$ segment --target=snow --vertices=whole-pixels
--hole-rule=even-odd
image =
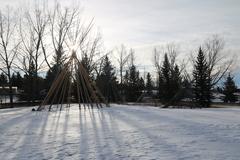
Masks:
[[[9,103],[10,101],[10,100],[9,96],[5,95],[7,96],[4,96],[0,95],[0,103]],[[13,102],[17,102],[18,101],[18,97],[17,96],[13,96]]]
[[[77,106],[72,106],[69,110],[48,112],[30,112],[31,108],[17,108],[0,110],[0,158],[5,160],[12,159],[16,160],[43,159],[101,159],[112,160],[125,159],[148,160],[153,159],[176,160],[176,159],[183,160],[215,159],[220,160],[238,160],[240,156],[240,109],[236,108],[202,109],[161,109],[152,107],[128,106],[114,105],[110,108],[83,110],[79,111]]]

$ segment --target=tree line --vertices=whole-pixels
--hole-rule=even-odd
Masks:
[[[75,50],[79,55],[81,62],[92,79],[108,102],[139,102],[145,96],[150,96],[160,101],[166,107],[173,105],[177,105],[185,99],[190,99],[194,106],[201,107],[209,107],[211,103],[212,94],[219,81],[229,74],[224,87],[219,89],[225,95],[224,102],[234,102],[237,100],[235,94],[237,88],[229,71],[232,64],[232,60],[223,58],[224,42],[222,38],[216,35],[206,40],[202,46],[197,50],[197,57],[195,53],[186,61],[178,62],[177,57],[178,51],[176,45],[172,44],[167,44],[160,49],[156,48],[153,52],[155,71],[148,71],[146,77],[141,74],[135,63],[135,55],[133,49],[127,50],[123,44],[117,51],[118,55],[116,59],[117,63],[113,63],[113,59],[112,52],[103,51],[101,35],[93,29],[94,27],[93,20],[83,21],[79,7],[63,8],[60,4],[56,3],[53,9],[48,9],[43,5],[37,5],[32,8],[24,9],[24,11],[12,10],[8,9],[4,12],[0,10],[0,58],[1,64],[0,85],[9,87],[9,92],[10,104],[13,105],[13,86],[17,86],[22,91],[19,97],[22,100],[30,102],[41,101],[44,97],[58,74],[62,70],[71,51]],[[190,66],[194,68],[191,70],[187,69]],[[153,80],[155,74],[157,79]],[[152,93],[157,91],[157,94]]]

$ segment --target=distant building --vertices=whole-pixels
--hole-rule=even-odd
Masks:
[[[5,86],[0,86],[0,95],[8,95],[10,90],[9,91],[9,87]],[[18,88],[14,86],[12,87],[13,93],[14,94],[18,94]]]
[[[225,102],[224,101],[224,99],[225,95],[221,93],[217,92],[219,91],[214,91],[212,97],[212,102],[221,103]],[[234,103],[239,103],[240,101],[240,91],[238,90],[236,90],[238,91],[233,94],[237,97],[237,101]]]

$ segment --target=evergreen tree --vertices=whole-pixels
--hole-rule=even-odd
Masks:
[[[164,82],[163,78],[164,80],[162,73],[160,72],[158,72],[158,97],[161,101],[164,94],[164,92],[163,91],[165,90],[163,90],[164,86]]]
[[[216,91],[219,93],[223,93],[223,88],[222,88],[218,86],[217,85]]]
[[[91,62],[91,57],[89,57],[86,53],[84,54],[83,54],[81,62],[83,66],[86,70],[90,77],[93,77],[93,72],[92,74],[93,68]]]
[[[172,97],[176,96],[176,94],[180,91],[182,83],[182,80],[178,66],[179,65],[175,65],[171,70],[170,85],[169,93],[171,96]],[[175,100],[173,101],[178,101],[180,97],[175,97]]]
[[[164,57],[163,65],[161,69],[161,74],[160,72],[159,80],[161,83],[160,85],[159,83],[159,88],[160,98],[164,103],[169,101],[171,98],[170,91],[169,93],[170,81],[170,65],[169,60],[167,54],[165,54]]]
[[[123,99],[122,98],[123,101],[127,101],[127,93],[129,86],[128,88],[129,82],[129,74],[128,70],[126,70],[124,75],[123,76],[122,86],[120,86],[122,90],[121,91],[121,95]]]
[[[48,90],[49,90],[53,82],[59,73],[61,72],[66,59],[66,56],[62,47],[62,45],[59,45],[57,49],[55,49],[55,55],[53,57],[52,67],[48,70],[45,78],[44,86],[45,86],[44,88]]]
[[[146,89],[148,95],[151,95],[152,94],[153,84],[151,75],[148,71],[147,76]]]
[[[174,103],[173,102],[173,99],[178,92],[181,86],[181,77],[179,69],[177,65],[175,64],[170,64],[167,54],[165,54],[164,58],[163,65],[159,74],[159,84],[158,88],[159,92],[159,97],[162,102],[166,104],[170,103]],[[176,102],[177,100],[176,98],[174,101]]]
[[[123,78],[123,83],[126,89],[127,84],[128,86],[129,80],[129,74],[128,70],[127,70]]]
[[[139,92],[141,93],[138,94],[142,94],[142,91],[146,90],[145,89],[145,83],[143,78],[141,76],[138,83]]]
[[[18,87],[20,89],[22,89],[23,85],[23,78],[18,71],[17,74],[13,74],[12,77],[12,85]]]
[[[181,80],[180,72],[178,66],[179,65],[175,65],[174,69],[172,70],[171,77],[171,84],[173,88],[172,90],[174,91],[175,89],[175,91],[179,89],[181,84],[182,78]]]
[[[7,77],[5,74],[1,73],[0,76],[0,86],[4,86],[7,85],[8,82]]]
[[[64,51],[62,45],[60,45],[59,44],[58,49],[55,50],[55,55],[53,57],[53,66],[58,67],[56,68],[61,68],[64,63],[66,59],[66,54],[65,56]]]
[[[129,69],[129,81],[128,96],[128,100],[133,102],[137,100],[138,96],[138,86],[139,74],[136,69],[135,65],[132,65]]]
[[[195,98],[196,104],[199,107],[209,107],[211,102],[211,80],[209,72],[209,70],[205,56],[201,48],[199,48],[199,52],[194,66],[193,77],[194,82],[193,85],[193,90]]]
[[[55,64],[56,65],[53,65],[51,69],[49,69],[46,75],[45,82],[45,89],[49,90],[52,84],[56,77],[60,72],[61,71],[61,67],[59,65]]]
[[[190,99],[192,100],[194,96],[193,93],[193,89],[191,80],[190,82],[189,79],[185,78],[184,78],[182,82],[182,92],[181,96],[180,94],[181,98],[185,98]]]
[[[233,94],[237,91],[237,87],[236,86],[233,78],[230,74],[230,72],[224,84],[223,90],[223,94],[225,95],[223,100],[225,101],[223,102],[228,102],[226,103],[230,102],[232,103],[237,101],[237,96]]]
[[[138,99],[141,94],[141,92],[144,88],[144,81],[143,79],[139,77],[139,71],[136,70],[136,66],[135,66],[132,61],[132,64],[129,68],[124,77],[124,91],[126,98],[127,101],[134,102]]]
[[[26,100],[30,102],[30,101],[35,102],[33,101],[37,100],[41,99],[40,94],[40,89],[41,91],[44,87],[43,88],[44,79],[38,76],[35,71],[35,66],[33,62],[32,62],[29,68],[28,74],[26,74],[24,75],[22,88],[24,91],[22,95],[20,97],[21,100]]]
[[[118,96],[116,87],[117,83],[114,68],[111,63],[108,57],[109,56],[106,56],[103,63],[103,67],[102,71],[98,77],[97,77],[96,81],[99,88],[101,92],[108,102],[114,102],[116,101],[118,97],[117,98],[117,94]]]

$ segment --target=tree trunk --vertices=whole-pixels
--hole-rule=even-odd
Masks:
[[[13,108],[13,91],[11,83],[9,86],[9,91],[10,103],[10,107]]]
[[[8,66],[8,72],[9,86],[9,93],[10,103],[10,107],[13,107],[13,95],[12,82],[10,69]]]

